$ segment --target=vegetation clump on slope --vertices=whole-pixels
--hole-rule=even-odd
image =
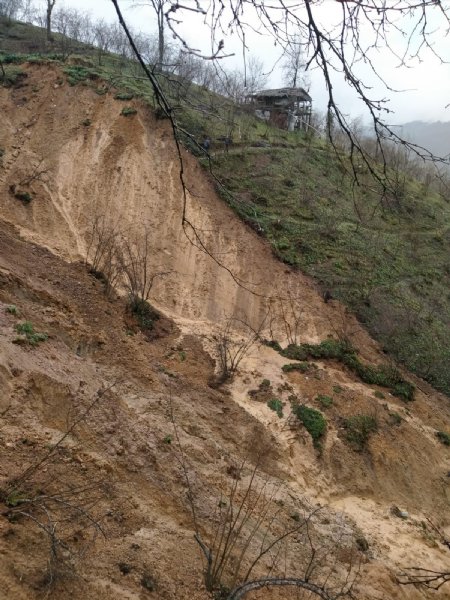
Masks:
[[[363,451],[367,446],[370,436],[378,430],[378,424],[376,418],[370,415],[358,414],[360,415],[355,415],[344,420],[343,424],[345,431],[345,439],[359,452]]]
[[[354,348],[346,342],[335,340],[330,338],[316,345],[312,344],[291,344],[279,353],[293,360],[305,361],[309,358],[317,358],[334,359],[338,360],[346,366],[360,378],[364,382],[370,385],[377,385],[389,388],[393,395],[401,398],[407,402],[413,400],[415,387],[411,383],[404,380],[398,370],[389,365],[377,365],[379,366],[367,365],[360,361]]]
[[[326,430],[326,421],[321,412],[302,404],[300,404],[293,407],[293,412],[303,424],[310,435],[313,441],[314,446],[319,446],[320,440],[324,435]]]

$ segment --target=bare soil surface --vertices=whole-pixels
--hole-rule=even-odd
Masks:
[[[287,515],[323,506],[314,527],[324,540],[332,539],[336,522],[365,542],[357,591],[361,599],[450,598],[445,585],[438,593],[397,585],[396,576],[409,565],[450,570],[450,556],[427,519],[445,531],[449,526],[450,450],[437,440],[436,430],[450,431],[449,400],[408,374],[418,386],[415,402],[406,404],[383,389],[366,385],[336,361],[318,361],[305,373],[281,371],[288,360],[266,346],[254,343],[240,364],[234,380],[215,388],[210,385],[218,368],[216,343],[225,319],[235,317],[283,343],[294,337],[301,342],[319,342],[328,336],[349,338],[365,360],[378,363],[386,360],[374,341],[335,300],[325,305],[312,281],[275,260],[266,244],[216,197],[212,184],[192,156],[184,154],[188,193],[186,207],[179,181],[179,166],[168,128],[139,103],[137,116],[124,117],[112,95],[99,96],[90,87],[68,87],[57,68],[29,67],[25,87],[0,91],[0,146],[4,151],[0,173],[0,533],[0,597],[24,600],[48,597],[67,599],[206,599],[200,551],[193,537],[194,528],[188,497],[193,494],[200,530],[206,538],[222,494],[227,493],[243,460],[249,465],[260,460],[259,478],[280,486],[280,499]],[[126,236],[147,227],[150,243],[149,275],[162,271],[170,274],[156,279],[149,300],[163,315],[149,339],[130,321],[124,297],[106,298],[103,283],[88,273],[84,262],[94,224],[100,216]],[[323,412],[328,427],[320,452],[291,412],[291,397]],[[360,453],[345,440],[344,419],[356,414],[374,415],[379,426]],[[48,334],[48,339],[32,347],[15,329],[22,322],[31,322],[35,331]],[[289,590],[252,593],[251,598],[307,598]],[[17,199],[10,190],[19,184],[34,197],[29,204]],[[50,541],[53,526],[65,543],[54,557]],[[266,404],[274,396],[284,404],[281,419]],[[271,384],[266,394],[252,394],[266,378]],[[249,329],[236,323],[235,340],[241,339]],[[392,513],[393,504],[409,514],[404,520]],[[332,396],[332,405],[325,408],[317,397]],[[195,230],[182,224],[183,207]],[[37,167],[44,172],[36,179],[26,183]],[[19,480],[11,497],[12,480]]]

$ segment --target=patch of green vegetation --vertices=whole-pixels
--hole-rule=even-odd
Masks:
[[[2,63],[7,65],[12,64],[22,64],[24,63],[26,59],[24,55],[18,54],[13,54],[7,54],[1,55],[0,53],[0,59]]]
[[[271,383],[270,380],[266,379],[263,379],[259,385],[259,389],[262,391],[267,391],[271,387]]]
[[[24,343],[35,346],[44,341],[48,340],[48,335],[44,333],[36,332],[32,323],[28,321],[20,323],[15,326],[16,332],[24,337],[17,338],[12,341],[17,344]]]
[[[0,85],[7,87],[13,87],[18,85],[21,81],[27,77],[27,74],[21,69],[17,67],[4,67],[4,72],[0,71]]]
[[[436,434],[437,437],[441,443],[447,446],[450,446],[450,434],[446,432],[442,431],[437,431]]]
[[[92,123],[91,119],[87,118],[82,121],[82,125],[86,127],[89,127]]]
[[[185,351],[184,350],[180,350],[182,351],[179,351],[179,358],[180,362],[184,362],[185,361],[187,356]]]
[[[378,424],[377,420],[374,416],[361,414],[350,417],[344,420],[343,425],[345,432],[345,439],[359,452],[363,451],[366,447],[371,434],[375,433],[378,429]]]
[[[174,373],[172,372],[163,365],[159,365],[158,367],[158,371],[165,374],[166,375],[171,378],[176,379],[179,377]]]
[[[333,386],[333,391],[337,394],[339,394],[343,392],[345,390],[340,385],[337,385]]]
[[[118,100],[128,101],[133,99],[134,98],[134,94],[130,92],[124,91],[123,91],[115,94],[114,98]]]
[[[128,307],[132,315],[135,317],[139,327],[144,332],[148,332],[153,329],[155,321],[159,320],[160,316],[158,312],[146,301],[139,298],[131,298],[129,302]]]
[[[263,340],[263,342],[262,343],[267,346],[272,348],[277,351],[280,352],[282,349],[281,345],[276,341],[274,340]]]
[[[14,197],[19,200],[25,203],[25,204],[29,204],[32,201],[33,197],[31,193],[24,191],[18,190],[14,192]]]
[[[390,423],[395,426],[399,426],[402,423],[403,419],[399,413],[395,412],[389,412],[388,415],[390,419]]]
[[[385,399],[385,396],[381,391],[377,390],[374,392],[374,396],[379,399]]]
[[[76,65],[70,65],[64,69],[64,72],[67,76],[67,80],[70,86],[76,86],[74,85],[82,84],[99,79],[100,75],[95,69],[90,68],[86,66]]]
[[[163,440],[164,443],[169,445],[171,444],[173,439],[172,437],[173,436],[169,434],[165,436]]]
[[[137,110],[135,108],[131,107],[124,107],[121,111],[121,115],[125,116],[129,116],[137,114]]]
[[[16,305],[8,305],[6,308],[6,312],[10,314],[15,316],[19,316],[19,311]]]
[[[29,499],[27,495],[19,490],[14,490],[8,494],[5,500],[5,504],[10,508],[14,508],[24,503]]]
[[[374,366],[365,364],[360,361],[354,348],[347,342],[329,338],[316,345],[310,344],[291,344],[279,353],[283,356],[295,360],[305,361],[309,358],[336,359],[340,361],[358,376],[365,383],[389,388],[394,395],[399,397],[406,401],[413,401],[415,387],[410,383],[404,380],[398,370],[389,365],[382,365]]]
[[[279,353],[283,356],[295,360],[306,360],[309,358],[314,358],[318,359],[322,358],[331,359],[333,358],[341,360],[346,353],[354,351],[348,343],[329,338],[316,345],[304,343],[299,345],[295,344],[289,345]]]
[[[272,410],[277,413],[278,417],[281,418],[283,417],[283,404],[280,399],[276,398],[272,398],[267,402],[267,406]]]
[[[291,363],[283,365],[282,368],[283,372],[287,372],[298,371],[302,373],[306,373],[311,367],[310,363],[305,362],[302,362],[298,363]]]
[[[333,398],[329,396],[325,395],[319,395],[316,397],[316,401],[320,403],[323,408],[328,408],[332,406],[333,404]]]
[[[327,424],[325,419],[321,412],[302,404],[293,407],[293,412],[303,424],[310,435],[315,446],[319,444],[320,440],[325,433]]]

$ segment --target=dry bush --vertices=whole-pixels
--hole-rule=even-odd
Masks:
[[[131,304],[140,303],[149,301],[150,295],[155,279],[169,275],[170,271],[157,267],[152,264],[152,256],[150,244],[151,234],[151,225],[145,224],[140,231],[131,232],[128,236],[122,235],[120,239],[120,266],[124,276],[125,285],[129,295]]]
[[[123,276],[123,271],[121,261],[121,241],[123,233],[117,224],[114,224],[106,215],[96,215],[93,219],[90,229],[88,233],[86,256],[85,262],[89,272],[105,283],[105,292],[108,298],[111,298],[117,285],[119,285]]]
[[[73,575],[79,562],[83,559],[98,535],[104,533],[97,507],[104,498],[112,496],[105,482],[86,474],[83,469],[78,473],[78,463],[73,463],[70,451],[64,446],[64,442],[78,427],[84,423],[94,409],[107,397],[109,392],[118,382],[115,382],[108,387],[98,390],[63,433],[56,443],[49,447],[18,475],[5,482],[0,488],[0,499],[6,507],[2,515],[12,522],[29,521],[45,534],[48,542],[48,553],[46,569],[42,584],[49,589],[58,579]]]
[[[257,466],[250,468],[244,462],[233,470],[233,482],[218,500],[216,512],[202,529],[204,534],[197,530],[194,536],[202,551],[204,562],[204,580],[206,589],[210,592],[219,593],[227,600],[238,600],[253,590],[277,586],[291,586],[309,591],[313,595],[329,600],[350,595],[359,572],[359,561],[352,531],[343,523],[334,523],[327,537],[320,532],[321,508],[312,508],[304,502],[295,501],[295,509],[282,486],[262,476]]]
[[[105,283],[105,294],[110,298],[119,287],[125,287],[129,296],[129,303],[132,310],[137,309],[148,303],[152,287],[156,278],[168,275],[171,271],[165,271],[152,265],[151,238],[151,226],[147,223],[140,229],[124,229],[105,215],[96,215],[93,220],[89,231],[85,262],[90,272]]]
[[[266,320],[266,316],[255,330],[246,319],[243,319],[231,317],[226,319],[222,327],[217,335],[213,336],[212,340],[216,351],[219,367],[216,383],[220,384],[232,379],[236,373],[240,364],[252,347],[260,338]]]

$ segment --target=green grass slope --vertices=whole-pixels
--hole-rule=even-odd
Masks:
[[[428,192],[416,181],[406,180],[401,198],[384,198],[371,189],[368,175],[361,174],[368,187],[355,187],[338,158],[322,141],[293,148],[247,149],[220,156],[215,169],[233,194],[235,210],[250,224],[265,235],[279,258],[313,276],[336,297],[347,303],[384,347],[411,370],[426,379],[437,388],[450,395],[450,201],[435,193]]]

